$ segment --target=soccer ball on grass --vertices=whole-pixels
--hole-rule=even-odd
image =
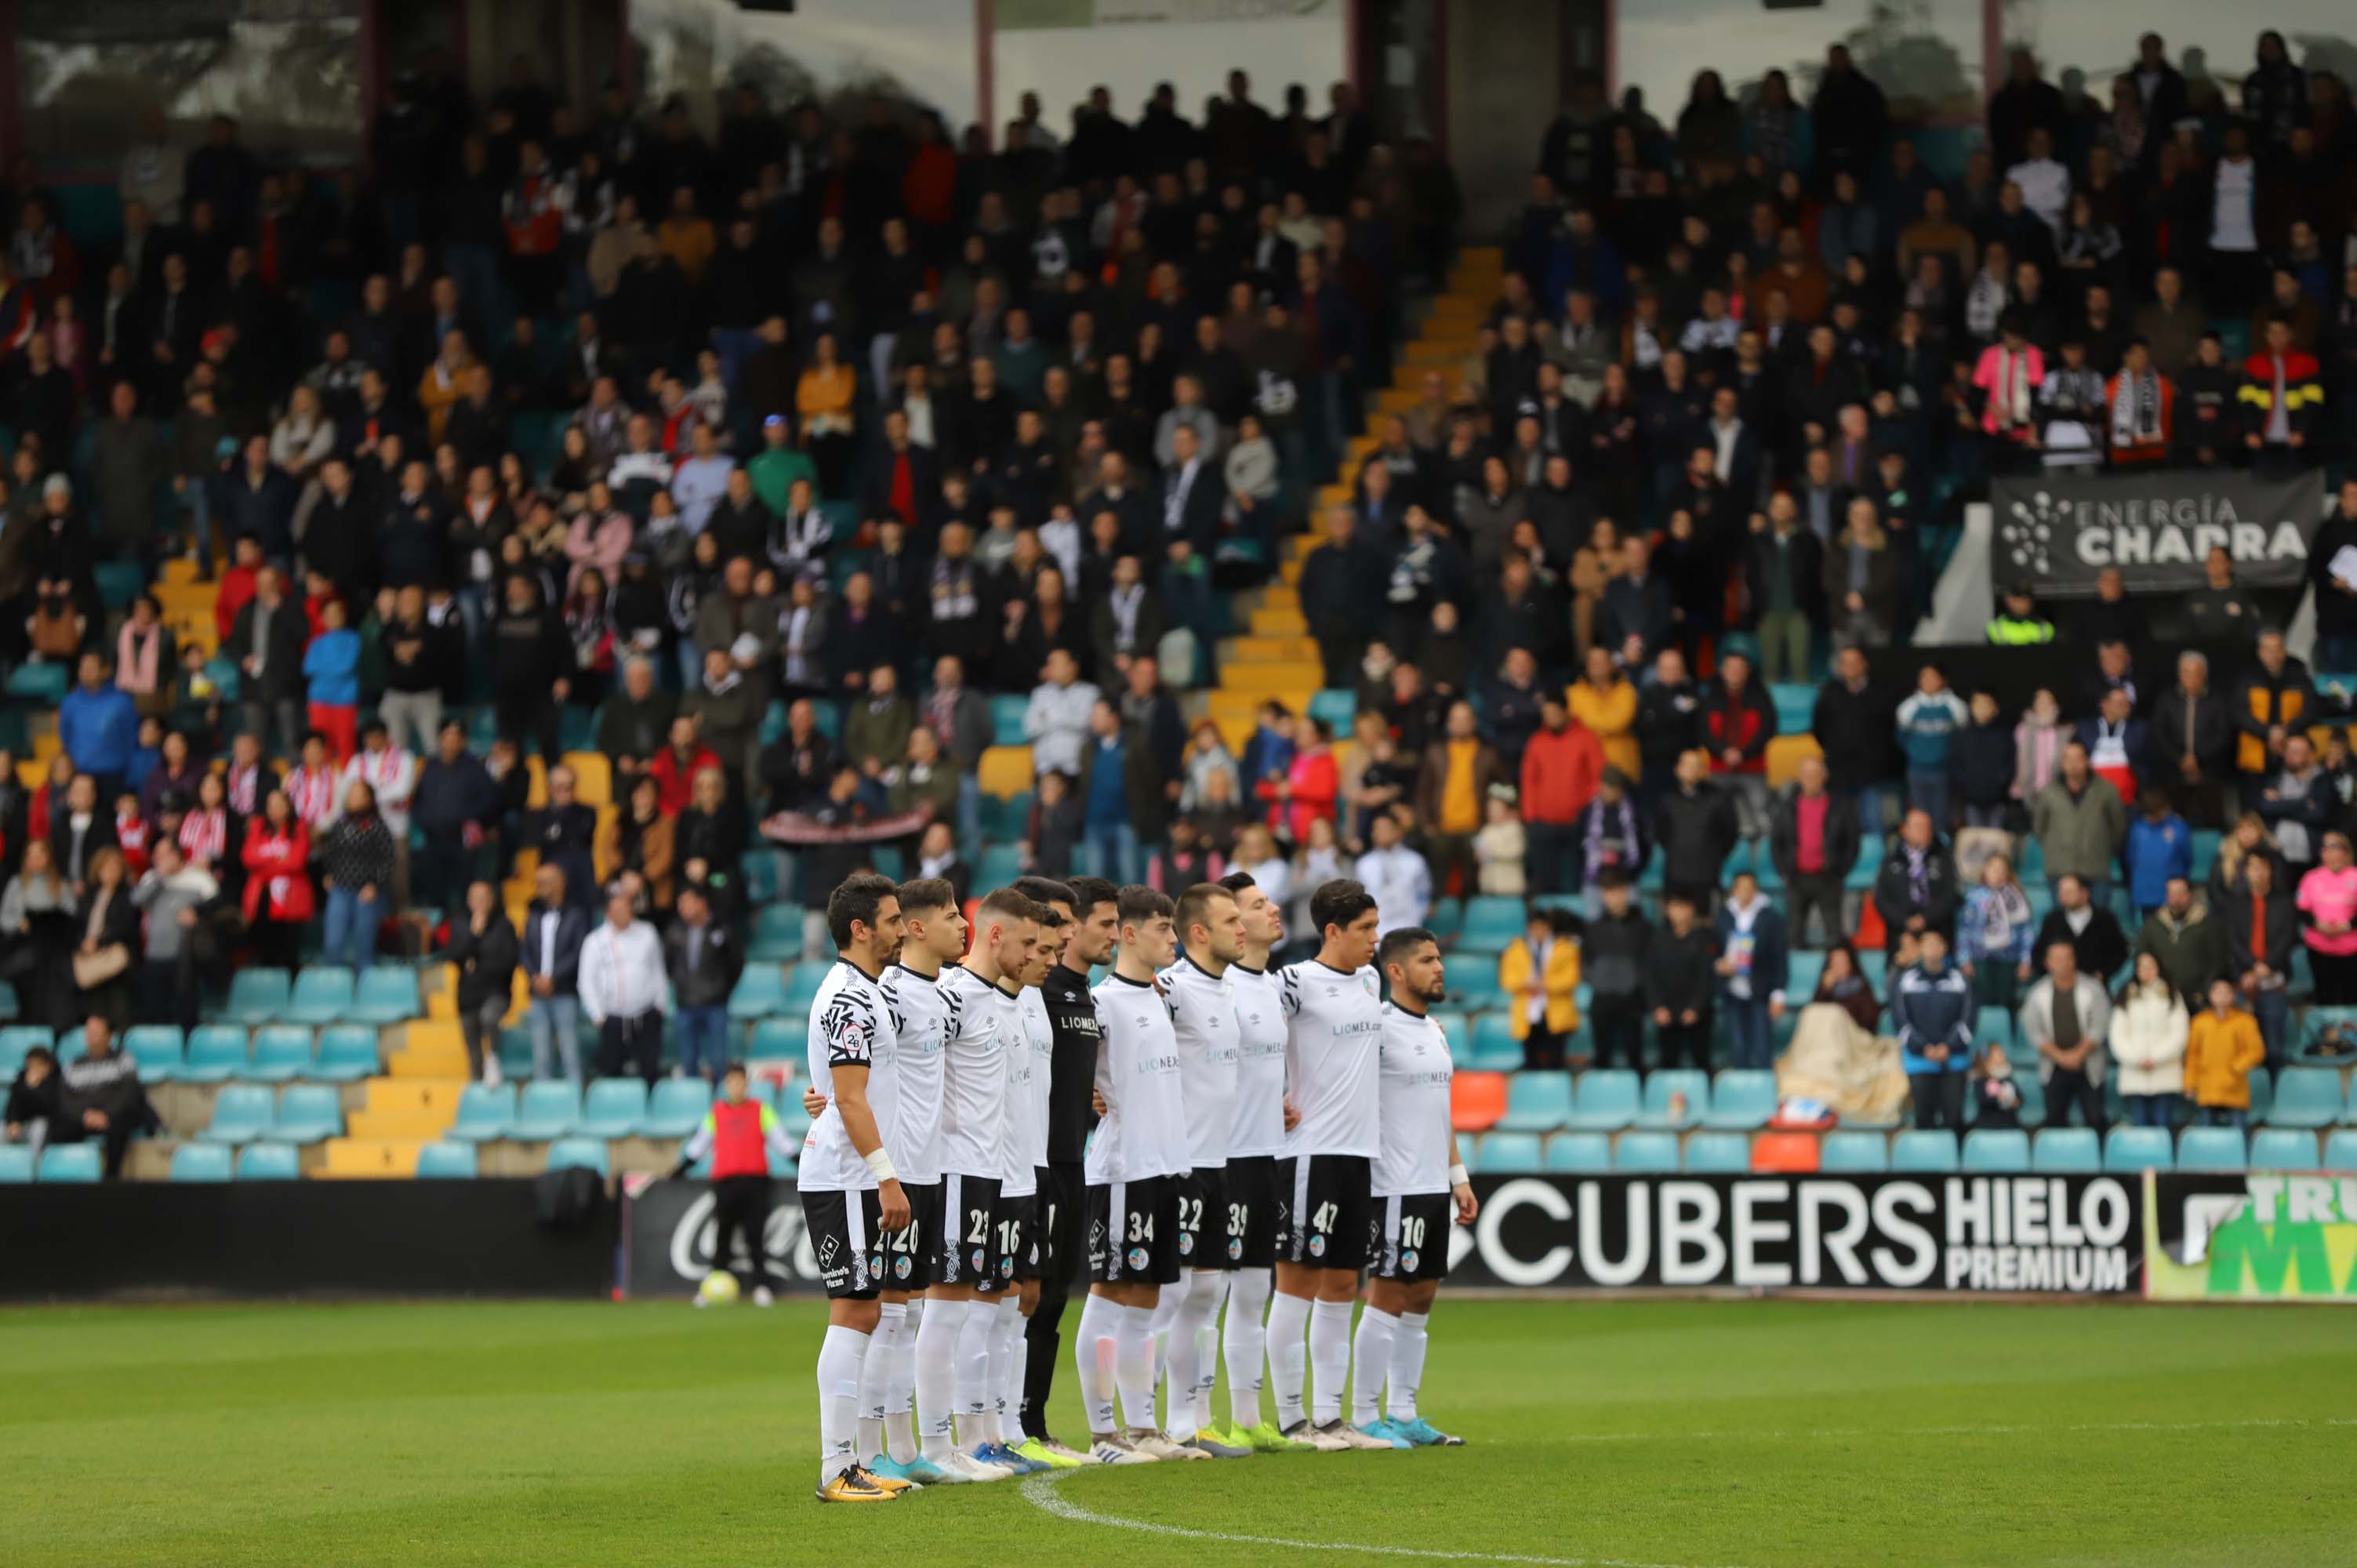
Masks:
[[[734,1305],[739,1300],[740,1285],[734,1273],[725,1269],[715,1268],[705,1275],[698,1288],[698,1305],[704,1306],[723,1306]]]

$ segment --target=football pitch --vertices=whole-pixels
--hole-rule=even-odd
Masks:
[[[699,1312],[679,1304],[287,1305],[21,1309],[0,1313],[0,1509],[9,1564],[661,1564],[663,1568],[877,1563],[1200,1564],[1386,1562],[1643,1564],[1682,1568],[1882,1563],[2308,1564],[2357,1562],[2357,1317],[2342,1310],[1674,1302],[1452,1303],[1437,1312],[1422,1407],[1469,1447],[1153,1466],[926,1492],[878,1508],[813,1502],[815,1303]],[[1057,1432],[1082,1432],[1068,1367],[1059,1375]]]

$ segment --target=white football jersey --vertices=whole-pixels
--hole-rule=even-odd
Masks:
[[[1103,1026],[1094,1084],[1108,1108],[1087,1151],[1083,1177],[1089,1185],[1109,1185],[1188,1173],[1190,1169],[1178,1047],[1168,998],[1149,983],[1126,980],[1114,972],[1092,992]]]
[[[1235,993],[1227,973],[1216,979],[1182,953],[1179,961],[1157,977],[1168,1001],[1180,1059],[1181,1092],[1186,1113],[1189,1162],[1197,1169],[1223,1167],[1229,1155],[1238,1077],[1238,1026]]]
[[[1388,1003],[1383,1005],[1380,1053],[1380,1151],[1372,1163],[1372,1196],[1380,1197],[1448,1193],[1451,1132],[1450,1089],[1453,1067],[1444,1029],[1430,1017],[1415,1015]]]
[[[1021,1197],[1036,1194],[1038,1168],[1046,1163],[1047,1111],[1053,1052],[1053,1036],[1044,996],[1037,987],[1026,987],[1016,999],[1017,1036],[1007,1054],[1007,1097],[1005,1149],[1006,1172],[1002,1179],[1002,1196]]]
[[[940,1167],[943,1175],[996,1178],[1003,1167],[1007,1069],[1006,1055],[1017,1036],[1013,997],[962,966],[944,969],[942,986],[953,1001],[956,1026],[945,1054]]]
[[[834,1101],[834,1070],[840,1067],[866,1067],[866,1096],[887,1150],[891,1151],[896,1115],[897,1021],[879,983],[846,960],[838,959],[823,981],[812,1005],[807,1036],[807,1062],[813,1088],[831,1101],[808,1132],[797,1176],[798,1190],[839,1192],[872,1189],[878,1184],[863,1157],[853,1146]]]
[[[1285,1141],[1286,1156],[1348,1155],[1373,1158],[1379,1154],[1378,1057],[1383,1024],[1378,976],[1371,965],[1347,974],[1312,959],[1286,968],[1279,975],[1280,1002],[1288,1022],[1288,1089],[1301,1119]]]
[[[943,1103],[945,1051],[956,1026],[956,1003],[936,977],[928,977],[897,963],[885,970],[879,986],[899,1022],[895,1067],[897,1105],[895,1122],[885,1141],[903,1185],[931,1185],[941,1180],[940,1152]]]
[[[1226,975],[1234,996],[1238,1028],[1238,1062],[1228,1151],[1229,1159],[1282,1155],[1286,1137],[1283,1124],[1287,1027],[1275,974],[1232,965]]]

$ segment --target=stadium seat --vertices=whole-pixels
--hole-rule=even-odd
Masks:
[[[171,1159],[169,1180],[175,1183],[228,1182],[232,1177],[232,1155],[228,1145],[194,1143],[185,1143],[176,1149]]]
[[[2252,1169],[2272,1171],[2306,1171],[2319,1168],[2317,1133],[2304,1129],[2277,1127],[2264,1129],[2253,1133],[2248,1158]]]
[[[1453,1128],[1459,1133],[1480,1133],[1497,1125],[1507,1108],[1509,1081],[1503,1074],[1467,1070],[1456,1073],[1451,1081],[1451,1116]]]
[[[1684,1153],[1685,1171],[1695,1174],[1746,1174],[1751,1169],[1750,1139],[1742,1133],[1725,1132],[1706,1132],[1690,1134],[1686,1139]],[[1633,1133],[1628,1137],[1648,1136],[1652,1134]]]
[[[1512,1037],[1511,1019],[1505,1011],[1492,1009],[1471,1018],[1469,1065],[1478,1070],[1512,1073],[1521,1068],[1525,1058],[1523,1044]]]
[[[2061,1128],[2040,1131],[2032,1140],[2030,1169],[2040,1174],[2093,1174],[2103,1168],[2100,1141],[2096,1133],[2087,1128]]]
[[[49,1146],[41,1151],[37,1176],[41,1183],[94,1184],[102,1179],[102,1172],[100,1148],[95,1144],[82,1144]]]
[[[344,1124],[339,1090],[325,1084],[293,1084],[282,1090],[269,1136],[277,1141],[291,1144],[307,1144],[340,1135]]]
[[[516,1089],[511,1085],[468,1084],[460,1097],[457,1115],[445,1135],[451,1139],[470,1142],[490,1141],[509,1136],[515,1122]]]
[[[1975,1029],[1976,1046],[1985,1047],[1991,1042],[2003,1043],[2010,1047],[2015,1038],[2015,1014],[2004,1006],[1986,1005],[1978,1008]]]
[[[983,793],[1002,798],[1011,797],[1031,788],[1034,776],[1032,753],[1028,746],[994,746],[984,752],[976,768],[977,782]]]
[[[242,1144],[264,1135],[274,1121],[274,1109],[271,1090],[263,1085],[240,1083],[224,1086],[216,1098],[210,1122],[198,1135],[202,1141],[224,1144]]]
[[[1728,1069],[1721,1071],[1714,1081],[1709,1107],[1701,1119],[1701,1125],[1716,1130],[1749,1131],[1763,1127],[1774,1114],[1777,1107],[1775,1079],[1771,1072],[1757,1069]]]
[[[297,1151],[285,1143],[256,1143],[246,1145],[238,1152],[235,1173],[237,1180],[294,1180],[299,1178],[300,1173]]]
[[[1697,1069],[1663,1069],[1654,1071],[1644,1080],[1641,1105],[1632,1125],[1644,1130],[1682,1131],[1700,1124],[1712,1101],[1709,1075]],[[1684,1103],[1679,1114],[1672,1114],[1673,1100],[1682,1094]]]
[[[2265,1067],[2253,1069],[2247,1075],[2246,1083],[2249,1099],[2246,1113],[2247,1124],[2254,1127],[2265,1124],[2271,1120],[2270,1111],[2274,1102],[2275,1082],[2273,1076]]]
[[[1529,1133],[1498,1132],[1483,1135],[1477,1145],[1478,1169],[1486,1174],[1527,1174],[1540,1171],[1542,1165],[1542,1145],[1537,1134]]]
[[[354,1003],[354,981],[351,970],[341,966],[320,965],[305,968],[295,978],[287,1003],[278,1015],[286,1022],[317,1025],[339,1021],[348,1015]]]
[[[2143,1127],[2114,1127],[2104,1139],[2103,1168],[2108,1174],[2131,1174],[2148,1168],[2165,1171],[2173,1168],[2174,1159],[2170,1137],[2165,1129]]]
[[[2332,1132],[2327,1137],[2320,1168],[2338,1173],[2357,1173],[2357,1131],[2344,1129]]]
[[[648,1102],[647,1086],[636,1078],[601,1079],[590,1084],[583,1103],[579,1132],[582,1136],[608,1139],[637,1135],[645,1118]]]
[[[21,1069],[26,1055],[35,1047],[54,1047],[51,1031],[45,1026],[18,1025],[0,1029],[0,1075],[12,1079]]]
[[[2009,1129],[1975,1129],[1964,1133],[1960,1168],[1965,1173],[2012,1174],[2032,1169],[2030,1141],[2027,1132]]]
[[[1313,693],[1308,709],[1308,716],[1325,720],[1333,729],[1338,740],[1348,736],[1355,720],[1358,703],[1356,692],[1347,688],[1328,688]]]
[[[1674,1174],[1680,1170],[1678,1139],[1675,1134],[1655,1132],[1629,1132],[1621,1134],[1617,1141],[1613,1154],[1613,1171],[1625,1174]]]
[[[352,1001],[343,1016],[358,1023],[381,1024],[404,1022],[422,1015],[416,976],[413,971],[394,965],[379,964],[360,977]]]
[[[802,1020],[766,1016],[756,1023],[751,1033],[748,1059],[763,1060],[781,1058],[798,1062],[806,1055],[807,1024]]]
[[[1574,1108],[1566,1125],[1577,1131],[1617,1132],[1632,1124],[1639,1107],[1637,1075],[1626,1069],[1594,1069],[1581,1075],[1577,1084]]]
[[[265,1082],[286,1082],[307,1072],[313,1061],[312,1032],[307,1025],[296,1024],[264,1026],[254,1033],[252,1056],[242,1076]]]
[[[308,1075],[326,1081],[352,1082],[374,1075],[382,1063],[376,1027],[369,1025],[337,1024],[321,1031],[317,1056]]]
[[[1945,1129],[1911,1129],[1900,1133],[1891,1150],[1889,1169],[1896,1174],[1932,1174],[1951,1173],[1958,1170],[1958,1153],[1954,1133]]]
[[[190,1033],[181,1077],[196,1083],[221,1083],[242,1073],[247,1066],[248,1044],[246,1028],[236,1025],[202,1025]]]
[[[469,1144],[438,1141],[425,1144],[420,1150],[414,1176],[420,1179],[473,1179],[478,1174],[478,1158],[476,1149]]]
[[[1829,1175],[1857,1176],[1890,1168],[1890,1148],[1878,1132],[1825,1132],[1824,1155],[1817,1162],[1817,1168]]]
[[[143,1025],[131,1027],[123,1037],[123,1048],[135,1061],[143,1082],[151,1084],[173,1081],[182,1075],[186,1042],[181,1029],[176,1025]]]
[[[1600,1174],[1611,1170],[1610,1139],[1600,1133],[1564,1133],[1551,1137],[1546,1144],[1544,1167],[1546,1172],[1556,1174]]]
[[[731,1019],[747,1020],[780,1015],[788,1011],[787,984],[776,961],[756,961],[742,974],[729,998],[728,1009]],[[759,934],[771,909],[764,909],[757,918],[755,950],[777,953],[782,950],[778,941]],[[802,916],[798,907],[783,907],[791,918],[793,950],[800,950]]]
[[[548,1152],[547,1170],[554,1171],[577,1168],[590,1170],[603,1177],[609,1173],[608,1150],[604,1142],[595,1138],[574,1137],[559,1139],[552,1144]]]
[[[1751,1140],[1751,1171],[1766,1174],[1814,1174],[1821,1168],[1822,1144],[1818,1135],[1803,1132],[1764,1132]]]
[[[2238,1172],[2248,1168],[2244,1134],[2238,1129],[2223,1127],[2190,1127],[2181,1133],[2178,1149],[2177,1168],[2180,1171]]]
[[[764,907],[776,901],[780,893],[777,856],[766,848],[748,849],[740,857],[738,867],[743,896],[755,907]]]
[[[241,971],[234,975],[223,1016],[231,1021],[250,1025],[265,1023],[284,1015],[291,995],[291,980],[285,970],[271,968],[253,968]]]
[[[2279,1127],[2321,1130],[2341,1122],[2347,1104],[2340,1074],[2332,1069],[2287,1068],[2276,1079],[2272,1104],[2261,1117],[2254,1106],[2254,1119]],[[2259,1075],[2253,1073],[2254,1083]]]
[[[639,1128],[645,1136],[662,1138],[684,1138],[700,1124],[710,1107],[714,1097],[708,1085],[701,1078],[659,1079],[651,1094]]]
[[[1440,1010],[1429,1013],[1432,1022],[1441,1029],[1448,1045],[1453,1064],[1461,1070],[1471,1068],[1471,1046],[1472,1024],[1465,1014],[1452,1010]]]
[[[1455,897],[1445,895],[1435,899],[1427,912],[1425,927],[1444,943],[1452,942],[1463,927],[1464,901]]]
[[[1462,953],[1492,956],[1501,953],[1523,934],[1526,920],[1523,901],[1517,898],[1482,895],[1468,900],[1465,906],[1464,922],[1457,940],[1457,950]]]
[[[1016,747],[1028,746],[1029,737],[1025,734],[1024,724],[1029,698],[1023,694],[1000,694],[990,699],[995,746]]]
[[[6,1144],[0,1146],[0,1185],[16,1185],[31,1183],[34,1178],[34,1154],[28,1146]]]
[[[775,965],[794,962],[802,954],[804,921],[801,906],[793,904],[773,904],[756,910],[748,953],[753,962],[745,974],[747,979],[767,969],[775,980]]]
[[[1545,1133],[1569,1127],[1573,1108],[1573,1084],[1569,1073],[1557,1071],[1534,1071],[1515,1074],[1510,1080],[1507,1111],[1498,1125],[1504,1132]]]
[[[507,1135],[522,1141],[544,1141],[565,1138],[577,1129],[583,1111],[580,1087],[564,1079],[536,1080],[523,1086],[516,1117]]]

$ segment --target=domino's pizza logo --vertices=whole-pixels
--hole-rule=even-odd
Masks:
[[[1132,1271],[1142,1272],[1146,1270],[1149,1262],[1149,1255],[1144,1247],[1132,1247],[1126,1254],[1128,1266]]]
[[[1241,1260],[1243,1249],[1241,1239],[1232,1237],[1226,1243],[1227,1254],[1232,1261]]]
[[[1420,1255],[1415,1250],[1410,1249],[1402,1251],[1399,1258],[1400,1268],[1403,1272],[1413,1273],[1417,1269]]]
[[[1326,1239],[1321,1235],[1313,1234],[1308,1240],[1308,1250],[1310,1255],[1314,1257],[1321,1256],[1326,1249]]]
[[[823,1271],[834,1268],[838,1250],[838,1240],[830,1235],[822,1240],[817,1251],[818,1261]]]
[[[985,1268],[985,1256],[984,1248],[976,1247],[971,1252],[971,1268],[977,1273],[984,1273]]]

